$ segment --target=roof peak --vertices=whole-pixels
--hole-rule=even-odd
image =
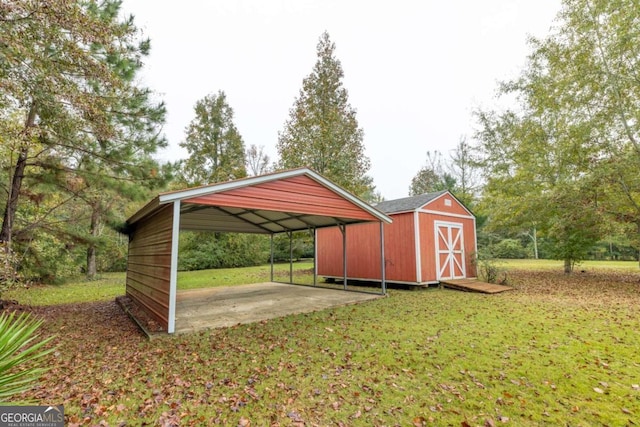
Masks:
[[[427,193],[381,202],[374,206],[377,209],[385,213],[393,213],[407,211],[412,211],[418,209],[429,202],[446,193],[449,193],[449,190],[439,190],[441,191]]]

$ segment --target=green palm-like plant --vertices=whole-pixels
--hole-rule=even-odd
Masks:
[[[30,388],[32,383],[38,379],[47,369],[38,366],[32,362],[40,359],[55,349],[44,349],[45,344],[52,340],[53,336],[37,342],[39,336],[36,332],[43,320],[34,319],[29,313],[23,313],[19,315],[3,313],[0,316],[0,402],[5,401],[12,396]]]

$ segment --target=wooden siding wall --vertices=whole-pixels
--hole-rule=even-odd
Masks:
[[[376,269],[380,276],[380,249],[379,224],[366,224],[347,225],[347,264],[348,278],[369,278],[369,270]],[[343,243],[342,234],[338,227],[317,229],[318,247],[324,248],[318,251],[318,269],[320,275],[343,277]]]
[[[385,236],[385,257],[386,279],[390,281],[409,282],[416,282],[416,268],[414,222],[412,213],[393,215],[393,224],[384,224]],[[347,226],[347,277],[355,279],[380,280],[380,244],[379,223],[367,223]],[[343,263],[342,234],[337,227],[317,229],[318,261],[318,276],[343,277]]]
[[[258,209],[346,218],[370,220],[377,220],[375,217],[326,187],[306,176],[295,177],[217,193],[191,198],[183,201],[187,203],[191,203],[215,206],[238,207],[252,209]]]
[[[454,217],[442,214],[420,213],[419,217],[421,256],[421,269],[423,282],[433,282],[437,281],[435,247],[436,249],[434,221],[442,221],[454,223],[459,223],[463,225],[463,232],[465,261],[466,277],[476,277],[475,263],[473,261],[476,252],[475,243],[475,225],[473,219],[467,218]]]
[[[136,224],[135,229],[130,237],[126,283],[126,294],[134,300],[162,325],[167,329],[168,325],[170,276],[172,233],[173,205],[170,204],[151,217],[143,219]]]
[[[413,213],[397,214],[392,217],[393,221],[390,225],[385,225],[385,255],[386,279],[390,281],[411,282],[416,282],[415,230],[414,218]],[[376,276],[379,278],[379,270]]]
[[[464,206],[458,203],[456,199],[451,197],[449,194],[445,193],[445,194],[428,203],[427,205],[423,206],[423,209],[428,210],[440,212],[453,214],[455,215],[472,216],[470,212],[466,210]],[[451,201],[451,205],[447,206],[445,202],[447,199]]]

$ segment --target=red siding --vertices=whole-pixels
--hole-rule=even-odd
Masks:
[[[385,225],[385,251],[386,279],[391,282],[430,283],[437,282],[435,227],[435,221],[462,224],[463,232],[466,277],[476,277],[476,270],[474,260],[476,253],[475,221],[470,213],[450,195],[446,194],[425,205],[422,209],[432,211],[442,211],[442,213],[418,213],[420,264],[420,277],[416,277],[416,266],[417,258],[414,228],[415,218],[413,212],[396,214],[391,214],[394,223]],[[348,265],[348,278],[380,280],[379,228],[378,224],[363,224],[348,227],[347,235]],[[342,260],[342,236],[338,228],[318,229],[318,274],[322,276],[343,277]],[[451,200],[451,206],[445,206],[445,199]]]
[[[318,215],[345,218],[372,220],[378,221],[375,217],[341,196],[310,178],[306,176],[295,177],[226,191],[188,199],[183,202],[215,206],[236,207]]]
[[[318,274],[333,277],[339,277],[343,276],[343,258],[342,235],[338,227],[329,227],[316,230],[316,236],[317,254],[316,252]],[[366,226],[369,224],[359,224],[359,227]],[[355,225],[348,228],[352,229],[355,228]]]
[[[454,217],[443,215],[420,213],[419,220],[421,247],[421,257],[422,281],[427,282],[433,282],[437,281],[436,263],[435,252],[436,248],[435,235],[435,221],[442,221],[462,224],[463,231],[466,277],[476,277],[474,258],[476,254],[475,239],[475,224],[473,219]]]
[[[445,194],[428,203],[424,205],[422,209],[440,212],[467,216],[471,216],[471,214],[454,198],[448,194]],[[451,203],[451,206],[446,206],[445,201],[450,199]]]
[[[393,223],[384,227],[389,228],[389,232],[385,234],[385,256],[386,276],[387,280],[391,280],[413,282],[417,281],[416,272],[415,239],[414,217],[412,213],[393,215]],[[377,277],[379,278],[379,272]]]
[[[380,245],[379,224],[366,223],[346,226],[347,252],[348,256],[347,263],[348,276],[354,278],[369,278],[371,269],[377,271],[377,276],[380,276]],[[338,227],[317,229],[318,244],[331,249],[319,252],[318,265],[319,271],[324,271],[320,274],[328,276],[343,277],[343,245],[342,234]]]
[[[386,277],[388,281],[409,282],[416,282],[415,239],[413,213],[393,215],[393,224],[384,224],[385,234],[385,261]],[[347,270],[349,278],[359,279],[380,280],[381,269],[380,265],[379,222],[347,226]],[[318,254],[318,274],[322,276],[343,277],[343,262],[342,235],[337,227],[318,229],[317,234]]]

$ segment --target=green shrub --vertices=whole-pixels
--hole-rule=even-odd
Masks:
[[[299,260],[303,258],[313,258],[315,250],[313,243],[313,236],[307,232],[294,232],[292,238],[292,246],[290,251],[290,243],[288,235],[284,233],[274,236],[274,261],[279,262],[288,262],[290,258],[290,252],[291,252],[293,260]]]
[[[180,242],[178,268],[182,271],[188,271],[217,268],[233,268],[259,265],[268,260],[269,248],[268,236],[258,235],[222,233],[187,232],[180,235]]]
[[[505,270],[497,264],[495,260],[488,258],[478,258],[476,261],[478,276],[484,281],[490,283],[496,283],[506,285],[508,282],[506,270]]]
[[[527,258],[528,254],[527,250],[522,244],[519,240],[513,239],[504,239],[492,245],[491,250],[495,258],[504,259],[523,259]]]

